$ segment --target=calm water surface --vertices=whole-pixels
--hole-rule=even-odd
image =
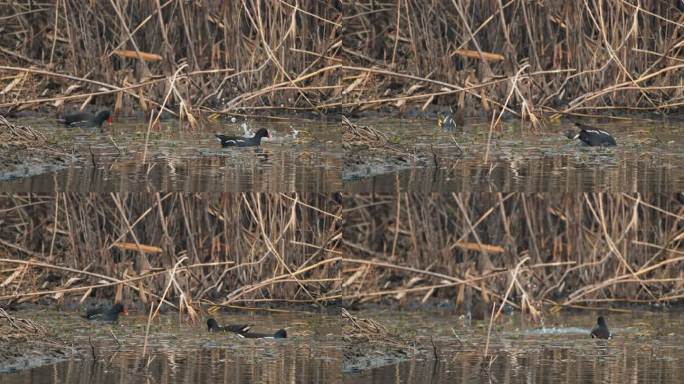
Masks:
[[[226,334],[208,334],[203,324],[191,325],[178,323],[177,315],[164,315],[151,326],[147,354],[143,356],[145,316],[141,314],[124,317],[114,326],[83,321],[76,314],[45,311],[17,314],[43,322],[50,322],[58,334],[73,336],[77,344],[85,346],[88,353],[81,357],[35,368],[0,374],[0,382],[15,384],[58,382],[118,383],[125,382],[173,383],[223,382],[228,383],[256,382],[263,383],[444,383],[467,382],[518,383],[540,382],[545,383],[680,383],[684,365],[684,317],[682,312],[654,312],[632,311],[625,313],[602,311],[615,338],[608,341],[591,339],[588,335],[599,313],[592,312],[549,314],[544,319],[544,326],[530,323],[518,314],[506,315],[492,329],[488,358],[483,354],[487,332],[486,323],[478,320],[468,324],[456,315],[443,312],[371,310],[353,314],[372,318],[428,349],[429,354],[362,372],[342,372],[343,344],[339,335],[340,325],[338,317],[308,314],[240,315],[217,315],[219,323],[252,323],[257,330],[271,330],[285,326],[289,332],[286,340],[245,340]],[[437,348],[438,362],[433,358],[431,338]],[[97,359],[92,358],[89,345],[92,340]]]
[[[27,384],[61,382],[66,383],[113,383],[136,382],[159,383],[309,383],[342,382],[342,373],[340,367],[341,350],[337,317],[299,313],[294,314],[222,316],[215,316],[219,323],[252,323],[254,331],[271,331],[285,326],[289,338],[282,340],[259,340],[241,339],[231,334],[209,334],[204,323],[196,325],[178,324],[178,315],[163,315],[160,320],[153,322],[148,339],[147,355],[143,356],[146,317],[142,314],[122,317],[117,325],[94,323],[79,319],[78,315],[47,311],[28,314],[22,311],[16,315],[52,324],[61,335],[73,335],[76,343],[86,347],[87,354],[80,358],[11,373],[0,374],[0,384]],[[90,354],[90,339],[94,347],[97,361]]]
[[[377,118],[359,121],[383,131],[394,141],[413,148],[426,159],[425,164],[396,171],[384,169],[383,164],[369,168],[372,174],[362,178],[343,169],[344,150],[341,145],[341,125],[336,121],[284,120],[248,123],[250,130],[266,126],[275,138],[258,148],[222,149],[212,135],[216,132],[242,135],[241,123],[208,123],[196,132],[180,127],[178,121],[168,121],[150,135],[147,153],[144,157],[146,122],[119,120],[104,132],[80,129],[65,129],[46,119],[17,122],[49,128],[59,142],[75,142],[79,152],[85,156],[81,165],[39,175],[0,182],[0,189],[11,192],[96,191],[292,191],[331,192],[344,189],[349,192],[392,192],[398,189],[412,191],[539,191],[562,192],[599,191],[640,191],[667,192],[684,190],[684,122],[657,120],[637,120],[592,124],[611,133],[617,138],[618,148],[582,147],[561,134],[573,125],[568,121],[549,123],[541,135],[532,134],[514,121],[503,122],[501,130],[493,132],[489,150],[489,161],[484,163],[490,122],[473,120],[467,122],[464,133],[451,134],[437,128],[433,120],[405,120]],[[291,136],[293,127],[301,132],[296,139]]]
[[[103,131],[60,127],[49,119],[17,121],[17,123],[46,128],[57,142],[75,143],[78,152],[86,155],[82,164],[55,172],[0,182],[0,189],[11,192],[91,191],[98,192],[121,191],[264,191],[269,192],[300,191],[323,192],[341,190],[341,158],[339,124],[306,120],[271,121],[247,122],[252,132],[261,127],[267,127],[274,139],[270,142],[263,141],[260,148],[221,148],[213,133],[243,136],[242,123],[207,123],[195,132],[179,126],[177,120],[162,122],[159,130],[151,132],[145,157],[145,146],[147,123],[138,121],[117,121]],[[291,137],[293,127],[299,131],[296,138]]]
[[[535,136],[515,122],[504,122],[502,130],[493,132],[488,163],[484,162],[489,125],[487,121],[468,121],[463,133],[450,134],[437,128],[433,121],[381,120],[362,120],[362,124],[370,125],[384,132],[395,141],[418,148],[416,152],[428,154],[427,165],[355,180],[343,175],[345,190],[351,192],[373,191],[392,192],[398,188],[409,191],[549,191],[553,192],[608,191],[684,191],[684,126],[684,122],[645,121],[613,122],[609,124],[591,124],[597,127],[611,132],[618,142],[618,147],[612,148],[583,147],[563,136],[563,131],[574,127],[567,121],[548,124],[543,134]],[[438,158],[439,166],[434,166],[432,150]]]
[[[474,322],[469,327],[455,315],[427,313],[395,313],[374,311],[358,313],[362,317],[371,317],[415,337],[418,342],[431,348],[430,335],[434,341],[441,359],[436,363],[431,355],[359,373],[345,373],[345,383],[443,383],[476,382],[509,383],[681,383],[684,370],[684,317],[681,312],[667,313],[648,313],[644,312],[622,313],[601,312],[606,316],[609,328],[617,336],[611,341],[598,341],[588,336],[596,320],[597,313],[564,314],[545,317],[545,327],[530,324],[517,314],[507,316],[493,328],[489,354],[495,357],[488,372],[481,367],[489,365],[489,359],[483,356],[487,330],[485,322]]]

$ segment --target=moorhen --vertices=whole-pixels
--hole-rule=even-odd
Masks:
[[[287,338],[287,333],[284,329],[280,329],[275,332],[276,333],[271,334],[265,333],[250,333],[244,332],[238,333],[239,336],[244,338],[259,339],[257,338],[272,339],[282,339]]]
[[[117,303],[109,308],[102,307],[102,306],[95,308],[88,309],[86,313],[83,317],[89,320],[96,320],[114,322],[118,320],[119,314],[123,312],[126,316],[128,313],[127,308],[123,304]]]
[[[79,112],[65,115],[63,119],[59,119],[58,121],[64,124],[68,127],[95,128],[100,128],[105,121],[111,124],[112,122],[111,112],[108,110],[102,110],[95,115],[85,112]]]
[[[580,123],[574,123],[581,130],[578,132],[571,130],[565,132],[566,137],[573,140],[578,139],[588,146],[616,146],[617,144],[614,138],[608,132]]]
[[[613,335],[610,332],[606,324],[605,320],[603,316],[599,316],[597,320],[597,325],[592,329],[591,334],[591,338],[606,339],[611,339]]]
[[[208,332],[224,332],[243,333],[247,333],[249,330],[251,326],[243,324],[235,325],[231,325],[219,326],[216,320],[210,317],[207,321]]]
[[[215,135],[223,147],[244,147],[259,146],[260,142],[263,137],[271,138],[270,134],[267,129],[261,127],[252,138],[245,137],[229,136],[218,134]]]
[[[454,131],[458,129],[458,124],[452,113],[440,111],[438,114],[438,126],[448,131]]]

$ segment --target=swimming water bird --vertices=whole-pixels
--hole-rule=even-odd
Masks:
[[[610,133],[581,123],[574,123],[580,130],[579,132],[571,130],[565,132],[566,137],[573,140],[578,139],[588,146],[616,146],[617,144],[615,140]]]
[[[591,334],[591,338],[606,339],[611,339],[613,335],[610,332],[606,324],[605,320],[603,316],[599,316],[597,320],[597,325],[592,329]]]
[[[246,333],[250,330],[250,326],[245,324],[231,325],[219,326],[216,320],[210,317],[207,321],[208,332],[225,332],[242,333]]]
[[[62,119],[58,119],[58,121],[68,127],[95,128],[100,128],[105,121],[111,124],[112,122],[111,112],[108,110],[102,110],[95,115],[85,112],[79,112],[65,115]]]
[[[448,112],[439,111],[438,114],[438,126],[448,131],[453,131],[458,129],[457,123],[452,113]]]
[[[252,138],[245,137],[229,136],[218,134],[215,135],[223,147],[242,147],[259,146],[260,142],[263,137],[271,138],[270,134],[267,129],[261,127]]]
[[[102,307],[102,306],[95,308],[88,309],[83,317],[89,320],[95,320],[113,322],[117,321],[120,313],[128,314],[127,308],[123,304],[117,303],[112,306],[108,308]]]
[[[271,334],[265,333],[247,333],[247,332],[237,334],[241,337],[246,338],[258,339],[256,338],[273,339],[282,339],[287,338],[287,333],[284,329],[280,329],[275,332],[276,333]]]

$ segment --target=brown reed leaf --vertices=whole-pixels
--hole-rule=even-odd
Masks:
[[[144,52],[138,52],[130,50],[112,50],[112,54],[122,57],[131,58],[154,62],[155,61],[159,61],[163,58],[160,55],[152,53]]]

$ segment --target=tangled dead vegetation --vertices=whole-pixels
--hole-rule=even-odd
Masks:
[[[35,143],[43,143],[47,141],[43,133],[29,126],[17,125],[10,123],[4,116],[0,115],[0,147],[4,148],[11,146],[14,148],[19,148],[21,147],[26,148],[37,145]]]
[[[42,325],[31,320],[12,316],[0,306],[0,372],[18,369],[56,361],[66,358],[78,352],[77,350],[69,346],[63,341],[54,336]]]
[[[421,351],[414,343],[391,333],[381,324],[372,319],[356,317],[343,308],[340,313],[345,321],[343,328],[343,338],[345,345],[343,365],[343,371],[358,371],[388,364],[392,364],[419,354]]]
[[[347,117],[342,116],[343,136],[343,147],[347,150],[377,150],[404,155],[410,155],[409,149],[405,148],[400,145],[392,143],[384,133],[372,127],[352,123]]]
[[[0,180],[12,178],[40,172],[40,170],[49,167],[54,169],[62,167],[76,160],[66,149],[48,139],[42,131],[29,126],[13,124],[7,120],[4,116],[0,115]]]

